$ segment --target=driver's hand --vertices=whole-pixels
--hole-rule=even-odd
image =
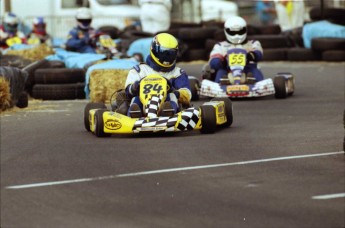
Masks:
[[[187,89],[183,88],[180,89],[175,91],[178,92],[178,96],[175,94],[179,102],[180,103],[184,105],[190,106],[188,105],[190,105],[190,101],[191,99],[190,95],[187,91]]]
[[[139,81],[135,81],[130,87],[129,91],[132,96],[138,96],[139,94],[139,87],[140,89],[139,85]]]
[[[246,58],[247,56],[247,60],[250,61],[256,61],[256,57],[254,52],[248,52]]]

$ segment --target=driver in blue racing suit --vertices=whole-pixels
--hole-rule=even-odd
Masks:
[[[184,70],[176,66],[176,62],[178,51],[178,42],[175,37],[167,33],[160,33],[154,37],[151,44],[150,55],[147,56],[146,63],[139,64],[129,71],[125,85],[126,96],[131,99],[131,103],[127,115],[133,118],[139,118],[143,116],[143,106],[139,98],[139,81],[146,76],[152,74],[158,74],[164,77],[168,80],[168,84],[172,87],[171,90],[162,106],[158,112],[158,116],[171,116],[178,112],[178,103],[189,105],[191,98],[191,94],[188,76]]]
[[[260,81],[264,79],[262,73],[257,67],[257,62],[263,59],[263,50],[259,41],[247,39],[247,24],[245,20],[241,17],[237,16],[232,16],[226,20],[224,25],[224,29],[226,40],[218,43],[214,46],[210,54],[209,64],[211,69],[214,69],[216,73],[215,82],[219,83],[222,77],[228,74],[229,68],[227,62],[227,53],[229,49],[236,48],[244,48],[247,52],[247,62],[243,72],[249,77],[256,80],[256,82]]]
[[[92,40],[98,32],[94,29],[91,27],[92,17],[90,10],[91,9],[85,8],[87,7],[83,7],[78,9],[76,14],[77,26],[70,31],[67,40],[66,45],[66,49],[68,50],[77,52],[82,53],[96,53],[95,48],[95,44],[92,44]]]

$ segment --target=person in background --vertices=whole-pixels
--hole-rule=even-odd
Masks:
[[[191,94],[188,76],[184,70],[176,66],[176,62],[178,51],[178,42],[176,38],[170,34],[166,33],[160,33],[152,39],[150,54],[147,56],[146,63],[139,64],[129,71],[125,85],[125,90],[127,98],[132,100],[127,115],[133,118],[139,118],[143,116],[143,107],[139,97],[139,84],[140,80],[148,75],[157,73],[167,79],[168,83],[171,87],[170,90],[173,91],[169,93],[165,102],[162,106],[158,113],[159,116],[173,116],[178,110],[178,103],[188,106],[190,104]]]
[[[209,64],[211,69],[215,70],[216,74],[215,78],[215,82],[219,83],[222,77],[228,75],[229,67],[227,63],[227,53],[229,49],[238,48],[244,48],[247,52],[247,62],[245,67],[244,72],[250,80],[260,81],[264,79],[262,73],[257,67],[257,62],[263,58],[263,50],[260,42],[256,40],[247,40],[247,23],[242,17],[234,16],[227,19],[224,25],[224,29],[226,40],[218,43],[214,46],[210,54]]]
[[[51,45],[51,38],[49,34],[47,33],[46,28],[46,23],[43,17],[37,17],[33,19],[33,23],[32,25],[33,27],[31,33],[28,34],[27,38],[28,44],[36,45],[37,44],[42,44],[44,43],[48,45]]]
[[[95,37],[98,32],[98,31],[91,27],[92,17],[91,10],[85,7],[82,7],[77,10],[76,15],[77,26],[70,31],[67,39],[66,46],[66,50],[78,52],[83,53],[96,53],[95,49],[96,45],[94,42]]]
[[[155,34],[159,32],[168,30],[170,26],[170,20],[171,22],[170,13],[172,6],[172,1],[170,0],[139,0],[138,2],[141,7],[140,15],[140,19],[142,28],[142,31],[150,33]]]
[[[260,1],[256,1],[256,11],[258,15],[262,25],[270,25],[275,23],[276,17],[276,12],[274,2],[269,0],[262,0]]]
[[[305,12],[305,5],[303,0],[296,1],[290,0],[280,0],[275,3],[275,6],[277,14],[278,24],[280,25],[281,29],[283,32],[297,28],[302,27],[304,24]]]
[[[1,49],[5,49],[15,44],[26,44],[27,42],[26,37],[24,33],[18,30],[19,19],[18,19],[17,15],[13,13],[8,12],[4,14],[3,25],[0,25],[0,47]]]

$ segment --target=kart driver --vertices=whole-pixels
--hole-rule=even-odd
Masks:
[[[20,43],[22,43],[26,44],[26,38],[24,33],[18,30],[19,19],[18,18],[15,13],[5,13],[3,21],[3,25],[0,25],[0,47],[1,49],[5,49],[9,47],[8,43],[6,41],[9,39],[17,37],[18,38]]]
[[[247,79],[253,79],[257,82],[263,80],[263,76],[261,72],[257,67],[257,62],[263,58],[263,50],[259,41],[247,39],[247,24],[245,20],[241,17],[237,16],[232,16],[226,20],[224,25],[224,29],[226,40],[218,43],[214,46],[210,54],[209,64],[211,69],[214,69],[216,73],[215,82],[220,82],[221,78],[228,74],[229,68],[227,62],[227,50],[234,48],[244,48],[247,52],[247,62],[243,72],[246,74]]]
[[[45,22],[43,17],[37,17],[33,19],[33,27],[32,31],[28,36],[28,43],[31,44],[42,44],[44,43],[48,45],[51,45],[51,38],[49,34],[47,33],[46,28],[46,22]]]
[[[126,96],[131,100],[131,104],[127,113],[127,115],[133,118],[139,118],[143,116],[143,107],[139,97],[139,81],[146,76],[152,74],[159,74],[168,80],[168,84],[172,87],[170,91],[174,92],[169,93],[164,103],[158,112],[158,116],[173,116],[178,110],[178,101],[183,105],[189,105],[191,98],[191,94],[188,76],[184,70],[176,66],[176,62],[178,51],[178,42],[175,37],[167,33],[160,33],[153,38],[150,50],[150,55],[147,56],[146,63],[139,64],[129,71],[125,85]]]
[[[87,7],[82,7],[77,10],[76,17],[77,23],[77,27],[73,28],[69,33],[66,44],[66,49],[72,51],[74,51],[82,53],[96,53],[94,44],[92,44],[94,38],[97,32],[96,30],[91,27],[92,17],[90,9],[86,8]]]

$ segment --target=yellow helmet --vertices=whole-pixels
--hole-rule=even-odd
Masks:
[[[159,66],[168,68],[174,65],[176,61],[178,52],[178,43],[177,39],[173,36],[167,33],[160,33],[155,36],[152,41],[151,47],[150,54],[154,62],[159,65]]]

